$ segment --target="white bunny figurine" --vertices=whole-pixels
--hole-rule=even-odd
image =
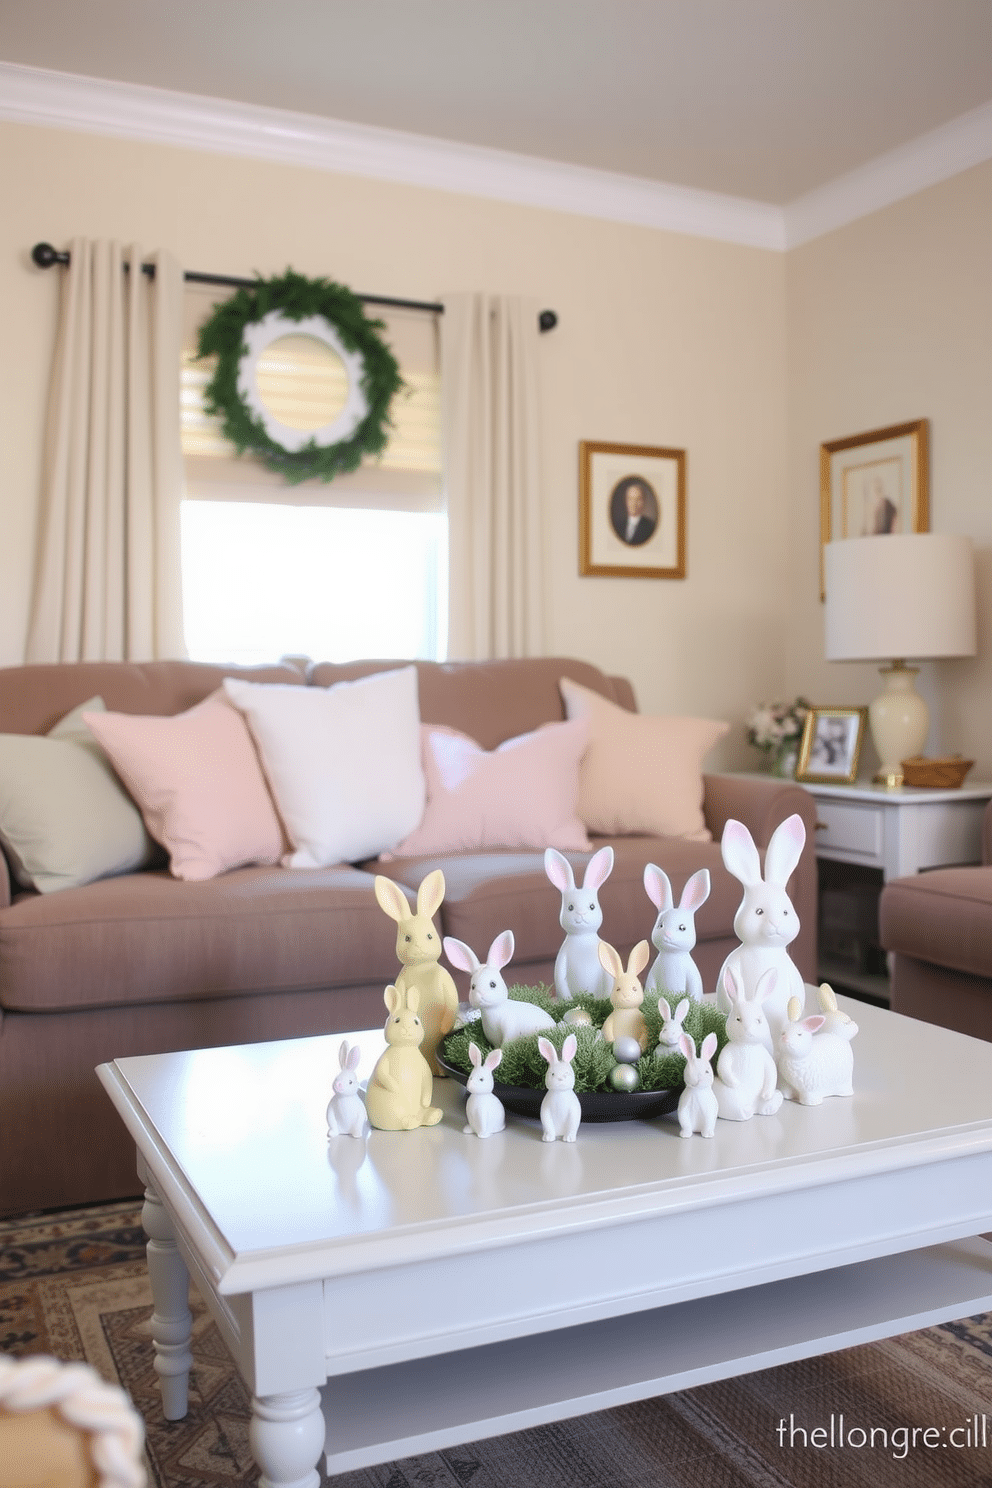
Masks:
[[[470,1041],[469,1054],[473,1067],[467,1081],[466,1124],[462,1129],[465,1134],[473,1133],[480,1138],[486,1138],[505,1129],[505,1114],[503,1106],[494,1093],[494,1080],[493,1071],[502,1060],[502,1050],[498,1048],[492,1050],[484,1060],[478,1047]]]
[[[710,1061],[716,1049],[717,1037],[714,1031],[704,1037],[698,1058],[693,1041],[686,1033],[680,1035],[679,1046],[686,1059],[685,1086],[678,1103],[678,1118],[681,1138],[689,1138],[696,1131],[706,1138],[713,1138],[718,1114],[718,1101],[713,1091],[714,1075]]]
[[[514,936],[508,929],[495,938],[489,949],[485,963],[480,963],[476,955],[466,943],[452,937],[445,937],[443,943],[445,953],[453,966],[470,973],[469,1000],[471,1006],[480,1010],[483,1030],[490,1043],[499,1047],[510,1040],[555,1027],[555,1020],[551,1015],[535,1005],[524,1001],[510,1000],[506,983],[501,973],[513,956]]]
[[[724,969],[724,987],[731,1009],[727,1019],[728,1042],[719,1055],[714,1089],[720,1118],[740,1121],[747,1120],[756,1114],[772,1115],[781,1107],[783,1095],[777,1088],[778,1072],[768,1045],[768,1024],[761,1005],[774,994],[777,976],[774,970],[765,973],[749,997],[730,969]]]
[[[836,996],[828,983],[821,983],[818,989],[818,998],[824,1018],[823,1034],[832,1034],[850,1042],[859,1033],[859,1025],[845,1012],[839,1008]]]
[[[598,960],[599,930],[603,917],[597,892],[612,870],[614,862],[613,847],[605,846],[593,855],[586,868],[581,888],[577,888],[570,862],[554,848],[546,849],[544,859],[545,871],[552,884],[561,891],[560,925],[565,931],[565,938],[556,958],[554,978],[557,996],[567,1001],[581,992],[606,999],[611,991],[612,979]]]
[[[659,912],[650,938],[658,953],[645,984],[645,992],[655,995],[663,991],[679,994],[686,993],[696,1002],[703,998],[702,978],[690,954],[696,943],[694,913],[708,898],[710,891],[710,875],[706,868],[699,870],[686,881],[678,906],[675,906],[671,884],[663,869],[650,862],[644,869],[643,881],[648,896]]]
[[[359,1090],[357,1068],[360,1061],[361,1050],[357,1044],[351,1048],[346,1040],[340,1045],[339,1056],[340,1070],[333,1080],[333,1094],[327,1109],[326,1117],[329,1137],[344,1135],[360,1138],[364,1134],[367,1118],[367,1114]]]
[[[823,1015],[815,1015],[802,1019],[799,1000],[792,998],[788,1010],[789,1021],[779,1037],[778,1054],[779,1087],[786,1097],[806,1106],[819,1105],[827,1097],[853,1095],[853,1052],[850,1040],[834,1033],[820,1032],[826,1021]]]
[[[661,1057],[681,1046],[681,1040],[684,1035],[683,1022],[691,1007],[690,998],[684,997],[680,1000],[673,1012],[666,998],[663,996],[658,999],[658,1010],[662,1020],[662,1026],[656,1051],[656,1056]]]
[[[644,995],[639,976],[651,954],[646,939],[635,945],[629,956],[626,971],[619,953],[610,945],[601,939],[598,949],[599,962],[612,978],[610,998],[614,1011],[609,1014],[603,1025],[603,1037],[608,1043],[626,1037],[636,1040],[642,1052],[646,1049],[649,1037],[646,1022],[640,1010]]]
[[[575,1077],[571,1062],[576,1052],[577,1042],[574,1033],[565,1038],[560,1058],[551,1042],[543,1037],[539,1039],[538,1047],[549,1066],[545,1081],[547,1091],[541,1105],[542,1141],[551,1143],[560,1137],[566,1142],[574,1142],[581,1119],[581,1105],[574,1091]]]
[[[762,879],[758,850],[748,829],[736,820],[726,821],[721,844],[724,865],[744,886],[744,896],[734,919],[734,929],[742,944],[728,954],[717,984],[717,1005],[722,1012],[729,1012],[730,1005],[726,996],[724,972],[730,969],[746,994],[751,995],[763,975],[771,969],[777,972],[777,991],[766,1003],[765,1010],[773,1042],[786,1024],[788,1001],[795,995],[804,1003],[805,991],[802,977],[786,950],[800,930],[799,921],[785,887],[799,861],[807,838],[801,816],[794,814],[778,825],[770,837],[765,857],[765,875]]]
[[[400,994],[415,988],[418,992],[420,1011],[425,1030],[423,1053],[434,1077],[444,1078],[446,1073],[436,1062],[436,1048],[441,1039],[453,1028],[458,1006],[457,990],[447,969],[439,965],[442,943],[433,923],[433,917],[443,900],[445,889],[443,873],[439,868],[428,874],[418,886],[416,912],[412,911],[401,887],[380,874],[374,878],[374,891],[380,907],[397,923],[396,952],[402,968],[394,983]]]

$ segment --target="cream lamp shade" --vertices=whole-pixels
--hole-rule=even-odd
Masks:
[[[878,660],[892,663],[881,669],[887,685],[869,707],[869,725],[882,765],[875,779],[889,785],[902,784],[901,761],[922,752],[929,726],[929,710],[913,686],[917,670],[906,665],[906,661],[975,655],[977,639],[973,552],[969,538],[952,534],[926,533],[871,536],[830,542],[825,548],[825,652],[827,660]]]

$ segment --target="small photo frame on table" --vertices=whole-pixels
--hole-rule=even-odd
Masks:
[[[685,503],[686,451],[657,447],[584,441],[580,443],[580,575],[683,579],[686,575]]]
[[[929,427],[926,418],[824,443],[820,446],[821,525],[821,553],[820,576],[821,599],[825,597],[823,550],[828,542],[857,537],[901,533],[921,533],[929,530]]]
[[[861,707],[813,707],[809,709],[799,750],[795,774],[796,780],[812,783],[850,784],[856,780],[868,709]]]

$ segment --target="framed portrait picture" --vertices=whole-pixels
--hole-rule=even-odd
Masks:
[[[580,575],[682,579],[686,574],[685,508],[686,451],[657,447],[582,441],[580,445]]]
[[[807,714],[794,777],[799,781],[840,784],[851,783],[856,779],[867,713],[865,707],[822,707],[812,706]]]
[[[855,537],[900,533],[917,533],[929,531],[928,421],[924,419],[823,443],[820,448],[821,519],[821,553],[820,576],[821,599],[825,597],[823,549],[828,542]]]

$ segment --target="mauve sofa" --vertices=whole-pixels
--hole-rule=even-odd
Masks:
[[[890,954],[892,1010],[992,1042],[992,803],[983,817],[982,865],[941,868],[888,882],[882,890],[879,908],[880,942]]]
[[[305,870],[247,866],[206,882],[178,882],[164,870],[143,871],[45,895],[18,890],[0,853],[0,1212],[8,1214],[130,1195],[138,1191],[132,1145],[94,1075],[94,1066],[114,1057],[318,1034],[378,1025],[384,1020],[383,989],[396,976],[395,927],[374,901],[373,876],[379,870],[412,889],[435,866],[444,869],[448,893],[439,915],[442,930],[484,951],[497,932],[512,927],[517,945],[511,980],[551,982],[558,944],[560,896],[544,876],[541,852],[502,851]],[[678,893],[690,872],[707,865],[712,875],[712,895],[697,916],[697,963],[709,990],[735,938],[731,925],[742,891],[721,865],[719,838],[728,817],[742,820],[762,848],[776,825],[793,811],[802,814],[812,839],[816,805],[806,791],[786,781],[704,776],[704,814],[713,842],[639,836],[613,839],[617,866],[601,893],[605,936],[624,954],[650,931],[655,914],[642,888],[643,867],[651,859],[666,869]],[[225,676],[321,687],[406,663],[386,661],[341,665],[239,669],[184,662],[67,664],[0,669],[0,732],[43,734],[79,703],[100,694],[109,710],[173,716],[214,692]],[[631,684],[577,660],[545,659],[478,663],[418,664],[421,719],[463,730],[488,748],[564,715],[557,681],[563,675],[634,711]],[[806,979],[815,976],[816,865],[809,845],[790,888],[804,930],[791,951]]]

